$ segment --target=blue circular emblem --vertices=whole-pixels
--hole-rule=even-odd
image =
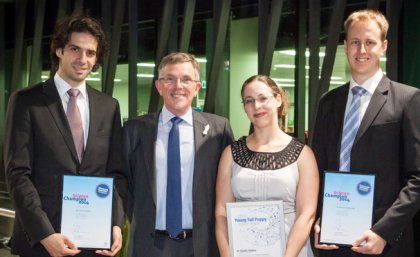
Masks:
[[[357,188],[358,193],[361,195],[367,195],[371,192],[372,186],[370,185],[371,184],[365,181],[361,181],[363,182],[358,183]]]
[[[99,197],[104,198],[108,196],[110,192],[110,189],[108,185],[104,184],[99,184],[96,188],[96,193],[98,196]]]

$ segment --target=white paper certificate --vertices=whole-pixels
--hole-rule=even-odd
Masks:
[[[320,241],[322,243],[342,245],[346,246],[350,245],[367,230],[371,228],[372,224],[372,219],[375,183],[375,176],[371,175],[350,173],[325,172],[322,213],[321,224]]]
[[[111,245],[112,217],[113,179],[114,178],[64,175],[63,180],[62,210],[61,229],[61,233],[67,236],[75,243],[78,248],[91,249],[110,249]]]
[[[259,202],[243,202],[227,203],[227,216],[229,240],[230,249],[232,257],[252,256],[277,257],[283,257],[285,249],[285,237],[284,222],[283,201],[261,201]]]

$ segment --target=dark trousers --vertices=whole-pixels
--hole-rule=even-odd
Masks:
[[[101,255],[95,254],[95,252],[91,250],[81,250],[83,251],[79,254],[75,255],[75,257],[104,257],[104,255]],[[20,257],[34,257],[32,256],[24,256],[20,255]],[[50,257],[50,255],[46,255],[43,257]]]
[[[157,252],[157,256],[164,257],[194,257],[193,245],[193,241],[192,237],[187,239],[181,240],[175,240],[163,235],[157,234],[156,233],[154,247],[155,252]]]
[[[413,220],[414,241],[415,243],[415,255],[416,257],[420,257],[420,211],[418,211]]]

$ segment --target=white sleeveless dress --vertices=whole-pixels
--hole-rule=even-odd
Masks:
[[[244,136],[232,144],[232,149],[233,159],[231,185],[234,196],[237,201],[261,201],[282,200],[284,207],[286,241],[288,239],[296,218],[295,198],[299,179],[299,174],[297,164],[297,160],[304,146],[305,145],[294,138],[291,141],[282,151],[274,153],[255,152],[249,149],[246,145],[246,138]],[[301,257],[312,257],[314,256],[308,239],[298,256]]]

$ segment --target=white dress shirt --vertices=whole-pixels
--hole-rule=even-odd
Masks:
[[[179,125],[180,147],[181,173],[182,216],[182,229],[192,229],[193,225],[192,214],[192,190],[194,167],[195,151],[192,109],[191,109],[184,115],[180,117],[183,121]],[[168,141],[169,133],[172,127],[172,122],[170,121],[175,115],[173,114],[164,106],[159,116],[158,125],[158,131],[155,152],[156,181],[157,199],[157,214],[155,228],[159,230],[166,230],[166,209],[167,175],[167,163]]]
[[[76,102],[78,107],[81,114],[84,134],[84,148],[86,148],[87,141],[88,137],[89,125],[90,118],[89,113],[89,104],[87,91],[85,82],[80,85],[77,89],[81,92],[80,93],[77,98]],[[69,84],[65,81],[56,73],[54,77],[54,82],[63,105],[64,111],[67,112],[67,108],[68,102],[70,98],[67,91],[72,88]]]
[[[366,80],[363,84],[359,85],[355,82],[353,78],[351,78],[348,96],[345,113],[347,117],[347,114],[348,110],[351,104],[351,103],[353,96],[352,92],[352,88],[356,86],[359,86],[365,89],[368,93],[365,94],[361,96],[361,105],[359,115],[359,121],[360,123],[366,111],[372,97],[372,96],[378,85],[383,76],[383,72],[380,68],[373,76]]]

